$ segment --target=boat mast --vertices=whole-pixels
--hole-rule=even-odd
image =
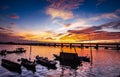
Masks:
[[[32,45],[32,41],[31,40],[30,47],[30,51],[29,60],[31,60],[31,56],[32,48],[31,43]]]

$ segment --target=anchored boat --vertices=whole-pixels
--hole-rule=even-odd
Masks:
[[[20,62],[21,60],[21,65],[22,65],[28,69],[28,70],[32,70],[34,73],[36,70],[35,66],[36,66],[35,62],[33,62],[25,58],[21,58]]]
[[[36,56],[36,61],[37,63],[47,67],[49,68],[56,69],[57,67],[56,66],[57,62],[52,60],[50,60],[46,57],[44,57]]]
[[[10,51],[8,51],[6,50],[7,53],[22,53],[27,51],[23,48],[16,48],[16,50]]]
[[[6,59],[2,59],[2,61],[1,65],[7,69],[11,71],[21,73],[21,65],[20,64]]]

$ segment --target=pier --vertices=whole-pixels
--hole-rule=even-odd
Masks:
[[[96,49],[102,48],[107,49],[111,48],[112,49],[120,50],[120,43],[91,43],[91,45],[90,47],[90,43],[20,43],[8,42],[4,43],[6,42],[2,43],[4,42],[0,42],[0,44],[6,44],[10,45],[8,44],[13,45],[28,45],[41,46],[48,46],[61,47],[59,46],[64,47],[71,47],[69,48],[76,47],[83,48],[87,48],[91,47]]]

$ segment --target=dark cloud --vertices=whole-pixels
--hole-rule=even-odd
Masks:
[[[13,33],[9,33],[3,32],[0,31],[0,42],[7,42],[14,41],[12,42],[16,41],[15,42],[18,40],[23,40],[25,38],[21,36],[14,36]]]
[[[115,21],[117,22],[111,22],[101,25],[102,28],[111,28],[116,29],[120,29],[120,21]]]
[[[116,39],[120,39],[120,32],[111,32],[113,31],[109,32],[107,31],[103,31],[101,30],[105,28],[108,29],[110,28],[115,29],[120,29],[120,22],[119,21],[113,22],[108,23],[98,26],[94,26],[81,30],[68,30],[68,34],[69,33],[76,35],[74,37],[76,36],[77,37],[80,39],[84,38],[85,40],[86,38],[83,37],[88,37],[88,34],[90,34],[90,38],[93,40],[107,40]],[[79,35],[83,38],[79,38],[78,36]],[[81,36],[84,35],[86,36]]]
[[[12,42],[19,40],[23,40],[25,38],[21,36],[15,36],[15,34],[14,36],[15,32],[9,28],[8,30],[8,28],[0,27],[0,42],[7,42],[14,41]]]
[[[0,30],[5,30],[5,28],[1,27],[0,26]]]
[[[86,33],[90,33],[96,31],[96,30],[100,30],[101,28],[101,26],[94,26],[92,27],[86,28],[82,30],[68,30],[69,33],[79,34],[83,33],[82,34]]]

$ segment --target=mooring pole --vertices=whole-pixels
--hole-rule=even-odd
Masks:
[[[90,65],[92,66],[93,60],[92,50],[91,41],[90,34],[88,32],[90,44],[90,51],[91,61]]]

